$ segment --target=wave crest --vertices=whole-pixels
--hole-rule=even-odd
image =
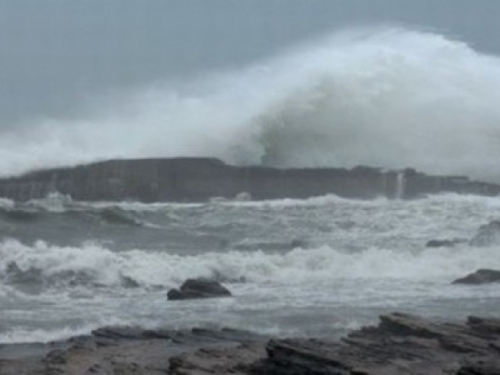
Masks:
[[[259,250],[247,251],[209,252],[197,255],[177,255],[163,252],[136,250],[114,252],[102,246],[89,244],[78,247],[66,247],[52,246],[40,241],[29,247],[13,240],[0,242],[0,275],[3,282],[18,289],[43,293],[47,288],[64,290],[69,287],[98,288],[165,288],[176,287],[186,279],[200,277],[214,278],[226,282],[246,282],[250,284],[265,285],[271,283],[301,284],[362,279],[375,281],[386,280],[406,280],[436,282],[448,284],[453,280],[477,269],[484,268],[500,267],[499,247],[477,248],[462,246],[454,248],[424,249],[420,251],[407,251],[370,248],[362,251],[346,252],[327,246],[315,248],[297,248],[281,253],[267,253]]]
[[[181,88],[157,89],[139,93],[124,104],[88,119],[65,123],[53,120],[32,126],[29,134],[14,131],[0,138],[0,170],[2,174],[16,173],[30,169],[116,158],[191,156],[212,156],[234,164],[261,164],[282,167],[352,166],[366,164],[392,168],[411,166],[430,173],[463,174],[487,180],[499,180],[495,171],[495,160],[500,157],[499,139],[500,108],[495,97],[500,89],[500,59],[476,52],[465,44],[437,34],[399,29],[366,29],[339,33],[238,72],[214,75]]]

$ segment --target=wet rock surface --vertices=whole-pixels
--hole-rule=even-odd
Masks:
[[[500,270],[484,269],[479,269],[477,271],[457,280],[453,281],[453,284],[467,284],[474,285],[481,284],[496,283],[500,282]]]
[[[380,324],[356,330],[340,341],[333,341],[301,338],[295,339],[270,339],[239,330],[211,330],[197,329],[181,331],[161,330],[146,330],[136,327],[106,327],[93,331],[91,336],[77,337],[63,342],[47,344],[21,344],[0,346],[0,373],[5,375],[34,374],[156,374],[189,375],[227,374],[254,375],[390,375],[400,374],[425,375],[451,374],[462,375],[487,375],[500,374],[500,319],[471,317],[464,323],[434,321],[407,314],[391,313],[380,317]]]
[[[184,282],[179,289],[170,289],[167,294],[167,298],[170,300],[178,300],[193,299],[206,298],[227,297],[231,296],[231,292],[217,281],[203,278],[196,279],[189,279]]]
[[[352,333],[339,343],[322,341],[311,339],[281,340],[271,340],[266,348],[268,356],[253,368],[255,374],[311,374],[318,375],[363,374],[376,375],[409,374],[429,375],[436,374],[500,374],[499,338],[500,321],[495,319],[487,319],[471,317],[466,324],[432,322],[412,315],[394,313],[380,317],[380,324],[376,327],[367,327]]]
[[[209,351],[214,348],[221,350],[228,348],[234,348],[243,343],[261,342],[262,349],[265,338],[248,332],[228,329],[216,330],[193,329],[189,330],[147,330],[137,327],[105,327],[94,331],[88,336],[76,337],[63,342],[58,342],[46,344],[22,344],[0,345],[0,375],[51,375],[58,374],[71,375],[94,374],[119,374],[123,375],[134,374],[170,374],[170,359],[174,356],[178,356],[186,352],[192,352],[201,348],[205,351]]]

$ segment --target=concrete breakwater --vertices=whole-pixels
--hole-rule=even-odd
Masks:
[[[217,197],[232,199],[242,193],[247,193],[254,200],[289,198],[303,198],[331,194],[349,198],[370,199],[380,197],[407,199],[417,198],[421,195],[445,192],[494,196],[500,194],[500,185],[469,180],[465,177],[449,176],[434,176],[423,174],[412,169],[398,170],[390,170],[361,166],[352,169],[334,168],[310,168],[284,169],[256,166],[239,167],[225,164],[220,160],[209,158],[159,158],[149,159],[113,160],[66,168],[56,168],[32,172],[22,176],[0,179],[0,197],[21,201],[45,197],[52,192],[70,195],[73,199],[87,201],[118,201],[129,200],[147,202],[202,202]]]

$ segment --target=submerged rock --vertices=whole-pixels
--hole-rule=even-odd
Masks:
[[[192,299],[205,298],[224,297],[231,296],[231,292],[217,281],[203,278],[196,279],[189,279],[184,282],[179,289],[172,289],[168,291],[167,296],[169,300],[177,300]]]
[[[500,220],[495,220],[487,224],[480,226],[476,235],[471,239],[470,244],[472,246],[485,247],[500,244]]]
[[[457,280],[453,281],[453,284],[470,284],[475,285],[480,284],[493,283],[500,282],[500,270],[484,269],[479,269],[477,271]]]

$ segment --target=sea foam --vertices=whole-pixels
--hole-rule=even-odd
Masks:
[[[401,251],[378,248],[369,248],[363,251],[347,252],[327,246],[315,248],[299,248],[279,253],[269,253],[262,251],[242,252],[238,251],[214,252],[183,256],[161,252],[135,250],[115,252],[95,244],[85,244],[80,247],[66,247],[52,246],[40,241],[29,247],[11,239],[0,243],[0,267],[4,282],[15,286],[17,278],[11,279],[12,264],[16,264],[16,272],[28,272],[36,275],[35,280],[44,289],[65,291],[69,288],[147,288],[168,288],[177,286],[187,278],[198,277],[216,278],[224,282],[262,285],[272,283],[292,285],[296,284],[332,282],[336,280],[396,280],[442,282],[448,284],[456,278],[480,268],[500,268],[500,254],[497,246],[488,248],[474,248],[466,246],[454,248],[435,248],[418,251]]]

